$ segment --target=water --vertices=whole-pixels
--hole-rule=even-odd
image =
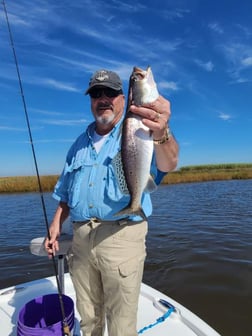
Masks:
[[[154,211],[149,224],[149,232],[147,240],[148,252],[144,276],[144,282],[172,297],[198,315],[224,336],[252,336],[252,330],[251,322],[252,312],[252,210],[251,206],[252,180],[209,182],[161,186],[157,192],[153,194]],[[29,243],[31,239],[45,235],[46,231],[39,194],[30,193],[22,194],[0,195],[0,252],[1,256],[0,261],[0,288],[54,274],[52,264],[47,258],[33,256],[29,252]],[[51,198],[49,194],[44,194],[48,216],[50,220],[57,205]]]

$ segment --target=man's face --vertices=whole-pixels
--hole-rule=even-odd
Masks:
[[[97,129],[102,128],[108,128],[111,130],[120,119],[123,113],[125,101],[124,94],[123,96],[122,91],[117,91],[107,87],[95,87],[90,91],[91,103],[91,109],[97,124]]]

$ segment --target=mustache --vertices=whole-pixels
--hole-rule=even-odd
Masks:
[[[102,102],[98,104],[97,107],[99,109],[105,109],[103,108],[108,109],[109,108],[113,110],[113,105],[111,103],[107,102]]]

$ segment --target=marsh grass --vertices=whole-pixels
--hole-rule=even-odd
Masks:
[[[181,168],[177,171],[167,174],[163,179],[162,183],[169,184],[182,183],[195,182],[212,181],[223,180],[246,179],[252,179],[252,164],[244,164],[224,164],[208,165],[190,166],[186,166]]]
[[[19,176],[15,177],[0,177],[0,193],[4,193],[25,192],[35,192],[39,191],[38,182],[38,180],[36,176]],[[55,185],[58,178],[58,176],[56,175],[50,175],[46,176],[41,176],[40,179],[42,188],[44,192],[52,191]]]
[[[167,184],[185,183],[222,180],[245,179],[252,179],[252,164],[244,164],[224,164],[210,165],[188,166],[183,167],[176,171],[170,173],[164,177],[162,183]],[[0,177],[0,193],[29,192],[39,192],[37,176],[21,176],[19,177]],[[58,177],[57,175],[49,175],[40,177],[43,192],[51,192],[56,184]]]

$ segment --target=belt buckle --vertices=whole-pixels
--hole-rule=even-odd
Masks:
[[[91,217],[90,220],[90,222],[99,223],[102,221],[96,217]]]
[[[118,220],[118,222],[119,226],[126,225],[128,223],[128,219],[126,218],[124,219],[122,219]]]

